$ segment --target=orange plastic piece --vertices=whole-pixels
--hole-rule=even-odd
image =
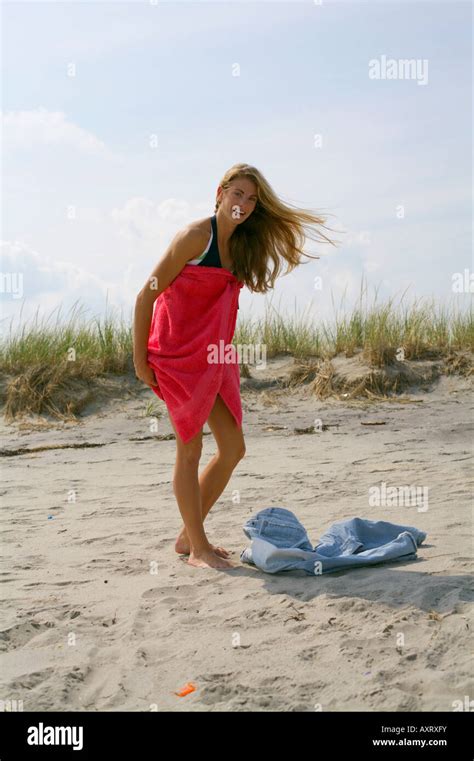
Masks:
[[[197,689],[195,684],[191,682],[189,682],[184,685],[185,686],[178,691],[180,692],[175,692],[176,696],[183,697],[193,692]]]

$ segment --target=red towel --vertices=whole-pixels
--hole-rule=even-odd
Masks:
[[[155,301],[148,342],[148,362],[154,370],[160,389],[152,387],[157,396],[165,402],[181,439],[186,443],[197,434],[207,420],[219,392],[240,428],[242,424],[242,409],[240,395],[240,375],[237,351],[232,342],[236,324],[239,294],[243,284],[226,268],[196,266],[187,264]],[[207,350],[214,348],[215,354]]]

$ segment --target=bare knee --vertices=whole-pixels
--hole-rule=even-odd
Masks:
[[[202,441],[197,442],[192,442],[178,447],[177,455],[177,459],[179,463],[187,467],[194,468],[198,468],[202,453]]]
[[[217,455],[219,459],[227,464],[232,467],[235,467],[238,463],[245,455],[246,451],[245,444],[242,443],[237,446],[233,448],[226,447],[225,449],[218,449]]]

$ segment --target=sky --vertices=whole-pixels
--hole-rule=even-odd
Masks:
[[[238,161],[257,166],[282,200],[324,215],[336,247],[308,240],[304,251],[320,256],[279,277],[273,290],[264,295],[241,289],[239,316],[261,317],[267,309],[324,320],[353,311],[364,283],[368,303],[435,303],[466,312],[472,297],[472,10],[470,2],[366,2],[260,1],[20,2],[2,3],[2,155],[0,319],[3,334],[17,330],[34,315],[63,321],[78,304],[86,319],[114,313],[131,322],[136,296],[177,231],[192,221],[213,214],[216,190],[225,171]]]

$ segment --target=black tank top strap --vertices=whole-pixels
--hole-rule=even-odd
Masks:
[[[211,218],[212,240],[206,255],[203,259],[198,266],[207,266],[222,267],[218,248],[217,235],[217,228],[216,215],[214,214]]]

